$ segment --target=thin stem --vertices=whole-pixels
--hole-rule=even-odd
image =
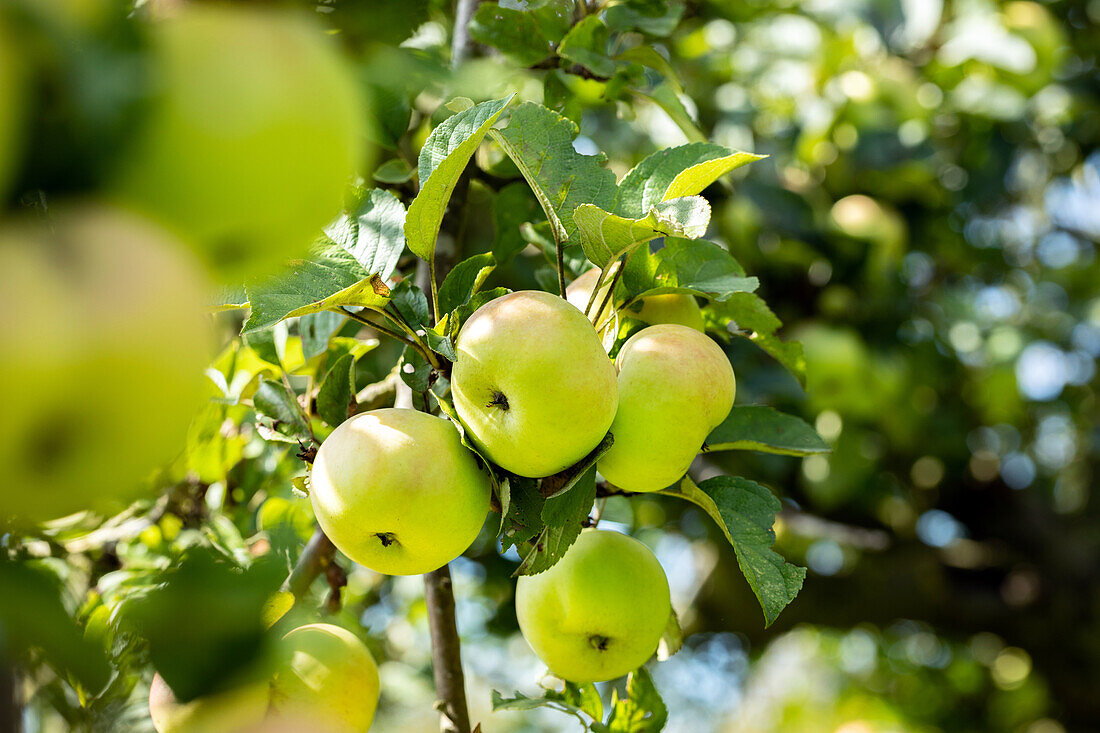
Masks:
[[[480,0],[457,0],[455,10],[455,18],[452,39],[452,56],[451,65],[453,69],[461,65],[469,55],[473,44],[468,27]]]
[[[564,272],[564,253],[563,255],[564,246],[555,232],[556,260],[557,258],[556,266],[559,284],[559,293],[562,298],[566,298],[566,286]]]
[[[600,274],[597,279],[590,294],[587,304],[584,311],[584,315],[588,316],[594,303],[604,280],[605,270],[601,269]]]
[[[591,524],[590,526],[594,528],[597,527],[599,522],[603,515],[607,500],[607,497],[598,499],[593,511]]]
[[[286,583],[287,590],[293,594],[296,600],[303,597],[308,591],[315,579],[334,561],[335,553],[335,547],[323,531],[318,526],[302,552]]]
[[[633,252],[627,254],[626,258],[622,262],[613,275],[608,291],[600,305],[593,320],[594,323],[598,323],[601,315],[613,297],[615,289],[625,269],[626,264]]]
[[[370,320],[355,312],[350,311],[341,306],[335,311],[365,325],[366,325],[407,345],[411,344],[403,333],[389,328],[379,323]]]
[[[403,330],[414,343],[413,344],[420,352],[425,359],[436,371],[446,373],[446,371],[437,357],[406,320],[398,313],[391,313],[388,311],[378,310],[378,312],[390,319],[393,323]]]
[[[440,730],[444,733],[470,733],[470,723],[465,694],[464,677],[462,668],[460,644],[455,617],[455,603],[449,566],[445,565],[437,570],[424,575],[425,594],[433,656],[433,674],[438,702],[437,707],[441,712]]]
[[[438,305],[438,289],[436,273],[435,254],[433,251],[432,257],[429,261],[429,276],[431,292],[431,301],[433,317],[433,325],[440,321]]]

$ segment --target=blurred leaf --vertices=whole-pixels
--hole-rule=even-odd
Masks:
[[[607,56],[609,29],[597,15],[589,15],[571,29],[562,40],[558,50],[559,56],[586,68],[598,77],[608,78],[616,72],[616,63]]]
[[[493,136],[517,166],[534,193],[559,241],[567,240],[576,229],[573,213],[578,204],[587,203],[609,209],[613,206],[616,184],[614,173],[603,167],[604,156],[589,156],[578,153],[572,145],[579,129],[572,121],[543,106],[533,103],[523,103],[512,111],[508,127]]]
[[[554,44],[558,42],[569,27],[572,18],[573,4],[570,0],[530,0],[522,10],[487,2],[479,6],[469,26],[470,36],[482,44],[493,46],[513,59],[521,66],[531,66],[551,55]]]
[[[659,52],[652,46],[646,45],[639,45],[626,50],[615,57],[618,60],[641,64],[658,72],[675,93],[682,94],[683,90],[678,76],[668,59]]]
[[[486,134],[512,99],[513,95],[506,98],[482,103],[450,117],[434,129],[423,146],[419,158],[419,175],[421,189],[409,208],[404,228],[409,248],[422,259],[431,260],[434,255],[437,235],[450,197],[463,170]]]
[[[696,142],[661,150],[647,157],[625,175],[620,184],[615,210],[625,217],[638,217],[662,200],[700,194],[707,186],[733,170],[767,157],[733,150],[713,143]]]
[[[494,255],[488,252],[470,257],[455,265],[442,284],[439,289],[439,313],[449,313],[458,307],[467,304],[496,266]]]
[[[328,350],[330,339],[347,322],[347,317],[339,313],[328,311],[303,315],[298,321],[298,329],[301,340],[303,356],[307,361],[324,353]]]
[[[710,206],[702,197],[692,196],[661,202],[651,208],[646,216],[634,219],[618,216],[591,204],[581,204],[574,212],[581,244],[588,259],[598,267],[605,268],[620,257],[633,251],[638,245],[663,236],[685,236],[692,238],[704,236],[710,219]]]
[[[626,698],[619,699],[618,690],[612,691],[612,709],[604,729],[609,733],[659,733],[667,722],[668,714],[667,707],[661,698],[647,670],[641,666],[629,675],[626,687]]]
[[[367,110],[365,131],[368,139],[382,147],[389,150],[396,150],[400,141],[407,131],[410,122],[412,110],[406,97],[400,90],[375,83],[367,83],[362,86],[365,93]]]
[[[263,379],[253,398],[253,403],[258,414],[271,421],[270,427],[281,435],[300,440],[311,439],[310,425],[306,422],[296,396],[281,382]]]
[[[658,661],[664,661],[677,653],[683,647],[683,631],[677,614],[675,610],[670,608],[670,613],[668,623],[658,645],[657,654]]]
[[[378,274],[383,280],[390,279],[405,245],[403,230],[406,214],[404,206],[391,192],[381,189],[371,189],[355,211],[350,215],[343,215],[324,231],[336,243],[349,252],[368,274]]]
[[[354,397],[354,357],[350,354],[345,354],[336,360],[323,379],[316,399],[317,413],[329,426],[336,427],[348,418],[348,408]]]
[[[634,90],[634,93],[655,103],[664,111],[681,130],[690,142],[706,142],[706,137],[700,130],[673,87],[665,83],[658,86],[650,92],[646,93]]]
[[[389,298],[389,289],[378,275],[367,272],[350,253],[338,246],[331,246],[309,259],[292,262],[289,270],[270,280],[247,286],[251,311],[242,333],[249,333],[269,327],[284,319],[323,311],[341,306],[361,306],[382,308]]]
[[[431,371],[431,366],[418,351],[408,345],[403,353],[400,371],[401,378],[410,388],[414,393],[423,394],[429,390],[430,386],[429,378]]]
[[[180,699],[184,702],[259,675],[267,646],[263,613],[264,606],[277,589],[284,573],[283,562],[273,557],[259,559],[246,570],[219,559],[207,548],[191,547],[175,566],[164,572],[161,585],[128,607],[129,617],[149,646],[149,654],[153,665]]]
[[[532,193],[528,184],[524,182],[514,182],[505,186],[498,191],[493,204],[493,213],[495,232],[495,237],[492,248],[492,252],[498,263],[502,265],[508,262],[525,247],[527,243],[521,234],[520,229],[523,224],[534,220],[539,210],[539,203]]]
[[[397,185],[405,183],[411,180],[416,174],[416,170],[407,162],[399,157],[388,161],[379,166],[372,174],[373,179],[379,182],[393,185]]]
[[[610,6],[605,13],[607,25],[616,31],[637,30],[660,37],[669,36],[676,28],[685,10],[684,3],[677,0],[624,0]]]
[[[789,563],[771,549],[775,539],[773,528],[775,515],[781,508],[781,503],[769,490],[754,482],[739,477],[719,476],[696,485],[687,476],[673,489],[663,490],[659,493],[684,499],[697,505],[716,521],[735,551],[739,566],[763,610],[767,626],[774,622],[780,613],[795,597],[801,589],[807,570]]]
[[[0,661],[27,654],[33,650],[40,650],[47,663],[61,675],[69,676],[91,693],[97,692],[108,682],[110,671],[108,660],[102,647],[84,635],[65,607],[62,596],[63,587],[58,578],[35,562],[15,563],[0,555]]]
[[[704,445],[704,451],[737,450],[752,450],[783,455],[803,456],[830,452],[830,447],[812,427],[798,417],[780,412],[768,406],[734,406],[724,421],[709,434]]]
[[[762,299],[752,293],[734,293],[724,302],[713,306],[723,326],[734,325],[741,333],[737,334],[749,339],[784,366],[805,387],[806,362],[802,345],[795,341],[786,342],[779,339],[775,332],[783,325]]]

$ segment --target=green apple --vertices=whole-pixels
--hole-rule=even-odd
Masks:
[[[314,461],[310,484],[310,497],[316,518],[332,542],[352,560],[379,573],[394,575],[422,574],[438,569],[464,552],[479,534],[489,507],[490,482],[473,453],[463,446],[457,428],[448,420],[411,409],[387,408],[363,413],[344,422],[325,439]]]
[[[602,530],[585,530],[558,563],[543,573],[518,578],[516,590],[516,612],[521,632],[532,648],[554,674],[568,681],[579,683],[609,680],[622,676],[644,664],[654,652],[667,625],[671,611],[669,585],[662,567],[651,551],[640,542],[620,533]]]
[[[192,700],[186,703],[178,702],[170,688],[158,673],[153,679],[149,694],[149,708],[154,728],[159,733],[243,733],[254,730],[264,719],[267,713],[270,699],[270,687],[267,681],[245,685]]]
[[[702,312],[694,296],[688,294],[668,293],[648,296],[641,299],[639,310],[635,311],[632,306],[625,310],[625,314],[650,325],[669,324],[683,325],[701,332],[706,331]]]
[[[495,464],[524,477],[545,477],[571,466],[593,450],[606,434],[615,414],[617,399],[616,372],[593,327],[580,310],[557,296],[542,291],[518,291],[491,301],[477,310],[462,327],[456,343],[457,360],[453,367],[451,385],[456,410],[474,441]]]
[[[377,666],[370,652],[361,640],[348,630],[331,624],[317,623],[296,628],[283,636],[279,667],[272,682],[271,707],[273,720],[301,724],[300,730],[311,730],[326,733],[363,733],[371,726],[379,699],[380,681]]]
[[[625,342],[617,357],[619,373],[619,408],[611,429],[615,443],[599,460],[598,471],[612,484],[626,491],[646,492],[664,489],[684,475],[711,430],[725,419],[733,404],[736,384],[733,369],[721,348],[703,333],[677,323],[645,327]]]
[[[676,323],[690,327],[702,332],[705,328],[702,312],[695,298],[691,294],[668,293],[648,296],[620,311],[624,315],[651,325],[667,323]],[[613,343],[617,328],[616,312],[612,306],[598,310],[607,292],[610,282],[605,280],[590,312],[590,318],[603,338],[606,346],[608,333]],[[598,268],[592,268],[576,278],[567,288],[567,300],[583,311],[587,306],[592,290],[602,271]]]
[[[0,491],[0,519],[26,525],[81,510],[114,511],[141,492],[147,476],[183,448],[189,422],[201,404],[212,337],[205,311],[208,286],[191,254],[162,230],[139,218],[102,206],[87,205],[74,209],[56,208],[51,221],[19,221],[0,228],[0,311],[9,315],[0,331],[0,377],[5,417],[0,423],[0,462],[5,468],[4,489]]]
[[[236,5],[186,3],[152,26],[154,57],[151,72],[159,95],[119,170],[116,188],[119,194],[194,240],[208,263],[229,280],[263,273],[290,257],[302,255],[342,206],[343,193],[363,155],[363,108],[354,75],[329,38],[304,16],[274,9]]]

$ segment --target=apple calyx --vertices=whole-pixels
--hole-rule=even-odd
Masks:
[[[490,401],[486,407],[496,407],[504,411],[509,410],[509,402],[504,393],[498,390],[494,390]]]
[[[593,634],[588,637],[589,644],[595,649],[599,651],[606,651],[610,643],[611,639],[608,637],[596,634]]]
[[[388,532],[379,532],[374,534],[379,540],[384,547],[388,547],[394,544],[399,544],[395,534]]]

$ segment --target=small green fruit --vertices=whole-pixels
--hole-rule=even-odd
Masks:
[[[705,325],[701,309],[693,296],[688,294],[669,293],[649,296],[642,299],[640,311],[635,312],[630,309],[626,310],[625,314],[651,325],[668,324],[679,324],[701,332],[705,332]]]
[[[266,8],[188,3],[152,27],[155,57],[152,72],[159,94],[144,127],[119,171],[117,193],[195,240],[208,263],[227,279],[237,280],[269,270],[290,257],[302,255],[342,206],[343,193],[362,156],[363,109],[354,76],[326,35],[303,17]]]
[[[379,698],[380,682],[377,666],[370,652],[360,639],[345,629],[329,624],[318,623],[299,627],[286,634],[282,641],[282,658],[272,683],[271,701],[272,717],[275,722],[299,726],[298,730],[312,730],[327,733],[364,733],[372,723]]]
[[[585,530],[558,563],[542,574],[519,577],[516,590],[516,610],[521,631],[532,648],[555,675],[576,684],[616,679],[644,664],[654,652],[668,623],[671,607],[668,581],[657,559],[647,547],[633,538],[611,531]]]
[[[325,439],[314,461],[310,484],[310,497],[317,520],[336,547],[354,561],[380,573],[395,575],[423,574],[439,568],[463,553],[479,534],[489,507],[490,485],[486,473],[480,469],[473,453],[463,446],[457,429],[448,420],[410,409],[389,408],[363,413],[344,422]]]
[[[683,325],[665,324],[645,328],[626,341],[617,358],[619,373],[619,407],[611,431],[615,439],[611,448],[598,461],[598,471],[612,484],[627,491],[646,492],[663,489],[683,476],[711,430],[723,421],[732,407],[736,387],[734,373],[727,357],[718,345],[704,334]]]
[[[545,477],[571,466],[593,450],[605,436],[615,414],[618,399],[615,371],[593,327],[580,310],[557,296],[541,291],[519,291],[490,301],[475,312],[462,327],[456,345],[457,358],[452,374],[453,403],[469,434],[490,459],[507,470],[525,477]]]
[[[267,682],[250,684],[182,703],[178,702],[165,681],[157,674],[153,679],[149,694],[149,710],[155,730],[159,733],[245,733],[256,729],[263,721],[267,713],[270,697],[270,688]]]

